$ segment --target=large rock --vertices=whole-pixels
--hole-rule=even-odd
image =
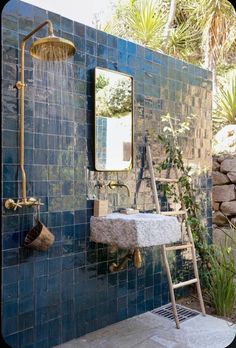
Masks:
[[[227,218],[221,213],[223,212],[217,211],[213,213],[212,218],[212,223],[217,225],[220,226],[226,225],[228,222]]]
[[[212,170],[215,171],[220,170],[220,164],[215,160],[213,160],[212,166]]]
[[[236,225],[236,217],[232,217],[230,220],[233,225]],[[236,236],[236,230],[235,232],[235,238]]]
[[[232,183],[236,183],[236,171],[231,171],[233,172],[229,172],[228,171],[227,176],[230,180]]]
[[[226,202],[233,201],[235,198],[236,200],[235,185],[233,184],[229,184],[231,185],[214,186],[212,189],[213,200],[216,202]]]
[[[223,202],[221,205],[221,210],[224,214],[228,216],[233,215],[231,216],[236,215],[236,201],[231,201],[233,202]]]
[[[222,185],[226,184],[230,182],[229,178],[227,177],[228,176],[222,173],[217,171],[213,171],[212,174],[212,184],[215,185]]]
[[[213,200],[212,205],[212,207],[214,211],[218,211],[220,206],[220,203],[218,202],[214,202]]]
[[[236,154],[236,125],[234,124],[230,124],[232,125],[227,125],[224,127],[214,135],[213,140],[213,154],[218,155],[224,154],[229,155],[231,155]]]
[[[236,171],[236,158],[230,158],[226,159],[222,162],[220,167],[220,171],[224,173]]]
[[[216,227],[217,228],[213,228],[213,232],[212,236],[213,238],[213,243],[216,244],[220,245],[225,245],[225,240],[227,245],[228,246],[233,246],[233,242],[231,238],[235,238],[234,232],[231,228],[227,227],[225,227],[222,229],[220,229]],[[229,238],[226,237],[228,234]]]
[[[224,162],[222,161],[230,156],[222,155],[220,157],[219,155],[216,159],[218,163]]]

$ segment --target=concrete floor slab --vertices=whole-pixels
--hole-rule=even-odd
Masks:
[[[205,318],[201,314],[182,323],[181,324],[181,329],[176,329],[174,322],[149,312],[133,317],[88,334],[82,337],[73,340],[56,347],[59,348],[133,348],[211,348],[224,348],[232,342],[236,333],[236,325],[215,317],[207,315]]]

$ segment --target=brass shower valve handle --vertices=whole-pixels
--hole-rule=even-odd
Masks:
[[[5,202],[5,208],[9,209],[13,209],[16,210],[18,206],[20,208],[23,206],[20,204],[20,200],[16,200],[18,201],[16,202],[12,199],[7,199]]]
[[[18,207],[21,208],[22,208],[22,205],[19,203],[21,203],[19,199],[18,199],[16,203],[14,203],[15,207],[14,205],[14,212]]]
[[[28,199],[18,199],[16,202],[12,199],[7,199],[5,202],[5,208],[7,209],[11,209],[16,210],[18,208],[22,208],[24,206],[30,206],[28,207],[34,206],[38,206],[45,205],[40,201],[42,200],[38,199],[32,197]]]
[[[26,86],[26,84],[21,82],[22,81],[17,81],[16,85],[15,86],[18,90],[21,89],[23,89],[21,88]]]

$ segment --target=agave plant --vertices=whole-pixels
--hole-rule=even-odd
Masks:
[[[174,28],[170,29],[169,34],[169,38],[166,47],[165,51],[169,54],[176,57],[193,62],[195,62],[193,52],[195,51],[196,47],[196,41],[198,37],[199,36],[197,31],[192,28],[190,29],[191,24],[187,21],[186,23],[182,23]]]
[[[127,23],[129,23],[130,28],[136,41],[150,47],[156,46],[158,39],[158,35],[163,29],[166,19],[160,7],[156,6],[154,2],[150,0],[141,0],[143,1],[134,2],[130,9],[129,13],[127,17]]]
[[[228,124],[236,124],[236,76],[234,76],[228,84],[228,85],[224,86],[224,85],[220,87],[218,92],[215,98],[215,108],[213,112],[213,123],[215,132],[218,128]]]
[[[110,33],[130,40],[154,49],[160,48],[161,44],[161,36],[163,32],[167,17],[167,4],[164,3],[158,0],[130,0],[123,4],[119,4],[116,8],[111,20],[106,25],[103,30]]]

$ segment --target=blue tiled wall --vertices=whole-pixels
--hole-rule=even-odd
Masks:
[[[18,164],[19,159],[18,140],[18,93],[14,86],[19,77],[19,47],[21,39],[35,27],[48,18],[52,20],[56,34],[72,40],[77,48],[74,63],[77,90],[74,97],[75,116],[72,120],[59,106],[56,115],[48,108],[46,113],[42,113],[46,106],[39,100],[33,100],[31,92],[33,65],[27,50],[25,56],[26,93],[25,124],[25,164],[27,176],[27,195],[41,198],[44,204],[40,218],[55,235],[55,242],[48,252],[36,252],[22,246],[25,235],[33,223],[33,208],[23,208],[13,212],[3,209],[2,242],[3,251],[2,266],[2,308],[3,314],[2,333],[9,345],[14,348],[51,347],[123,319],[152,309],[169,301],[166,277],[161,262],[159,248],[152,248],[143,251],[144,265],[137,271],[130,262],[128,268],[113,274],[108,272],[108,265],[120,258],[126,251],[122,249],[113,254],[105,245],[97,245],[89,241],[89,221],[93,212],[92,200],[95,183],[99,180],[107,181],[120,179],[131,186],[131,203],[136,202],[140,209],[150,209],[153,205],[149,185],[138,180],[147,168],[144,159],[144,139],[146,130],[152,130],[154,158],[156,163],[162,154],[155,140],[162,128],[160,116],[168,112],[183,119],[192,113],[196,114],[197,118],[188,138],[183,139],[185,157],[200,170],[198,186],[206,197],[203,209],[207,225],[211,228],[209,195],[210,183],[208,176],[211,164],[211,137],[210,126],[211,96],[211,76],[207,71],[91,28],[58,15],[16,0],[10,0],[2,12],[2,78],[2,114],[3,202],[8,198],[18,198],[21,194],[21,179]],[[108,68],[130,74],[134,77],[134,167],[130,173],[98,173],[94,171],[93,154],[93,94],[92,85],[93,71],[96,66]],[[107,193],[111,210],[127,204],[126,190]],[[47,33],[45,28],[36,35],[43,36]],[[139,189],[138,195],[134,192],[137,185]]]

